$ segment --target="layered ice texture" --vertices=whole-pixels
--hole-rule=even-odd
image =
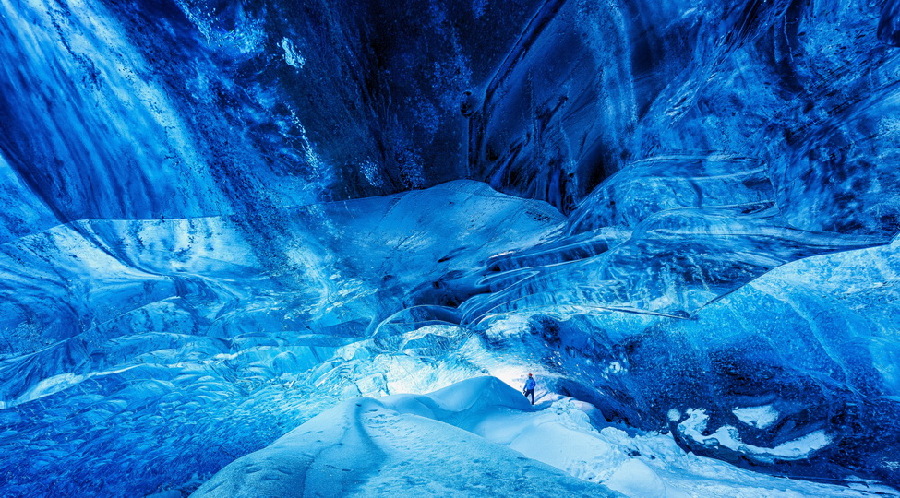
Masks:
[[[210,494],[329,490],[362,493],[478,494],[481,479],[502,494],[527,495],[539,481],[547,493],[645,496],[682,492],[748,496],[888,493],[900,483],[900,174],[897,164],[900,7],[895,1],[697,1],[222,1],[0,0],[0,477],[0,494],[15,496]],[[539,379],[537,412],[515,390],[529,371]]]

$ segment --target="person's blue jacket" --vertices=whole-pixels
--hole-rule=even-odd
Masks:
[[[535,381],[533,377],[529,377],[526,381],[524,388],[524,390],[529,391],[534,389],[535,387]]]

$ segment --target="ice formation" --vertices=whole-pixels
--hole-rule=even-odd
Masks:
[[[499,494],[579,494],[766,496],[895,494],[900,482],[900,192],[897,143],[900,138],[900,5],[896,1],[530,0],[457,1],[107,0],[0,0],[0,422],[0,494],[7,496],[123,496],[284,492],[479,494],[484,480]],[[515,392],[529,371],[539,378],[537,410]]]

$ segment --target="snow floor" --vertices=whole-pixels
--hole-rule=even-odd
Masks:
[[[426,395],[396,395],[379,398],[354,398],[318,415],[264,449],[235,460],[197,490],[195,496],[505,496],[578,496],[709,497],[898,496],[897,492],[887,487],[859,485],[855,488],[780,478],[745,470],[714,459],[686,454],[669,435],[654,433],[632,435],[611,426],[598,431],[591,423],[592,405],[569,398],[548,399],[532,407],[520,393],[495,377],[476,377]]]

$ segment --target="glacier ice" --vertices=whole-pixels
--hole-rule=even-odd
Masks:
[[[468,336],[450,326],[460,319],[445,302],[466,297],[420,284],[454,272],[461,275],[490,254],[533,244],[562,229],[562,216],[545,203],[503,196],[476,182],[454,182],[423,191],[291,208],[291,217],[282,220],[291,241],[280,269],[266,266],[265,254],[256,253],[235,217],[151,220],[86,220],[58,226],[4,245],[2,252],[9,282],[46,282],[53,285],[29,285],[6,297],[7,339],[29,347],[33,352],[5,355],[2,367],[3,422],[7,444],[26,447],[5,458],[9,492],[73,492],[85,485],[76,479],[83,471],[49,455],[57,451],[92,462],[90,466],[105,474],[120,475],[140,456],[147,471],[142,478],[118,480],[100,486],[109,492],[126,494],[215,469],[267,439],[260,431],[276,434],[347,394],[359,395],[357,384],[330,378],[327,366],[348,354],[341,348],[353,346],[359,353],[348,357],[376,356],[353,344],[371,334],[374,340],[394,341],[390,323],[408,327],[418,322],[401,320],[400,315],[416,316],[418,298],[443,301],[420,316],[444,324],[431,330],[423,327],[395,345],[405,351],[424,351],[433,355]],[[378,374],[336,374],[378,392]],[[92,316],[92,323],[78,324],[78,314]],[[228,432],[246,434],[236,439],[223,439]],[[410,371],[422,370],[416,361],[406,366]],[[323,372],[315,378],[304,374],[310,369]],[[33,317],[46,317],[52,321],[32,323]],[[130,438],[118,438],[119,431],[131,431]],[[344,234],[367,234],[349,241]],[[63,434],[82,433],[74,440]]]
[[[809,495],[889,493],[900,484],[900,170],[897,166],[899,46],[897,1],[698,0],[395,1],[163,0],[153,2],[0,0],[0,368],[0,495],[182,495],[214,486],[260,486],[272,468],[248,472],[259,455],[280,455],[294,441],[336,456],[374,448],[392,458],[353,475],[374,487],[414,486],[433,462],[417,459],[418,475],[390,466],[415,456],[382,437],[377,445],[339,449],[341,423],[369,424],[375,412],[356,413],[356,402],[378,411],[382,435],[408,429],[411,444],[427,433],[460,443],[452,450],[422,443],[423,450],[454,462],[433,492],[475,491],[448,477],[452,471],[481,472],[489,480],[521,468],[561,491],[609,489],[634,496],[703,491],[718,495]],[[539,411],[530,411],[513,390],[527,371],[538,375]],[[302,438],[306,423],[335,436],[327,445]],[[303,460],[331,481],[333,460]],[[465,401],[485,402],[478,416],[462,417]],[[440,414],[423,412],[421,403],[454,405]],[[469,451],[485,456],[480,467],[462,458]]]

